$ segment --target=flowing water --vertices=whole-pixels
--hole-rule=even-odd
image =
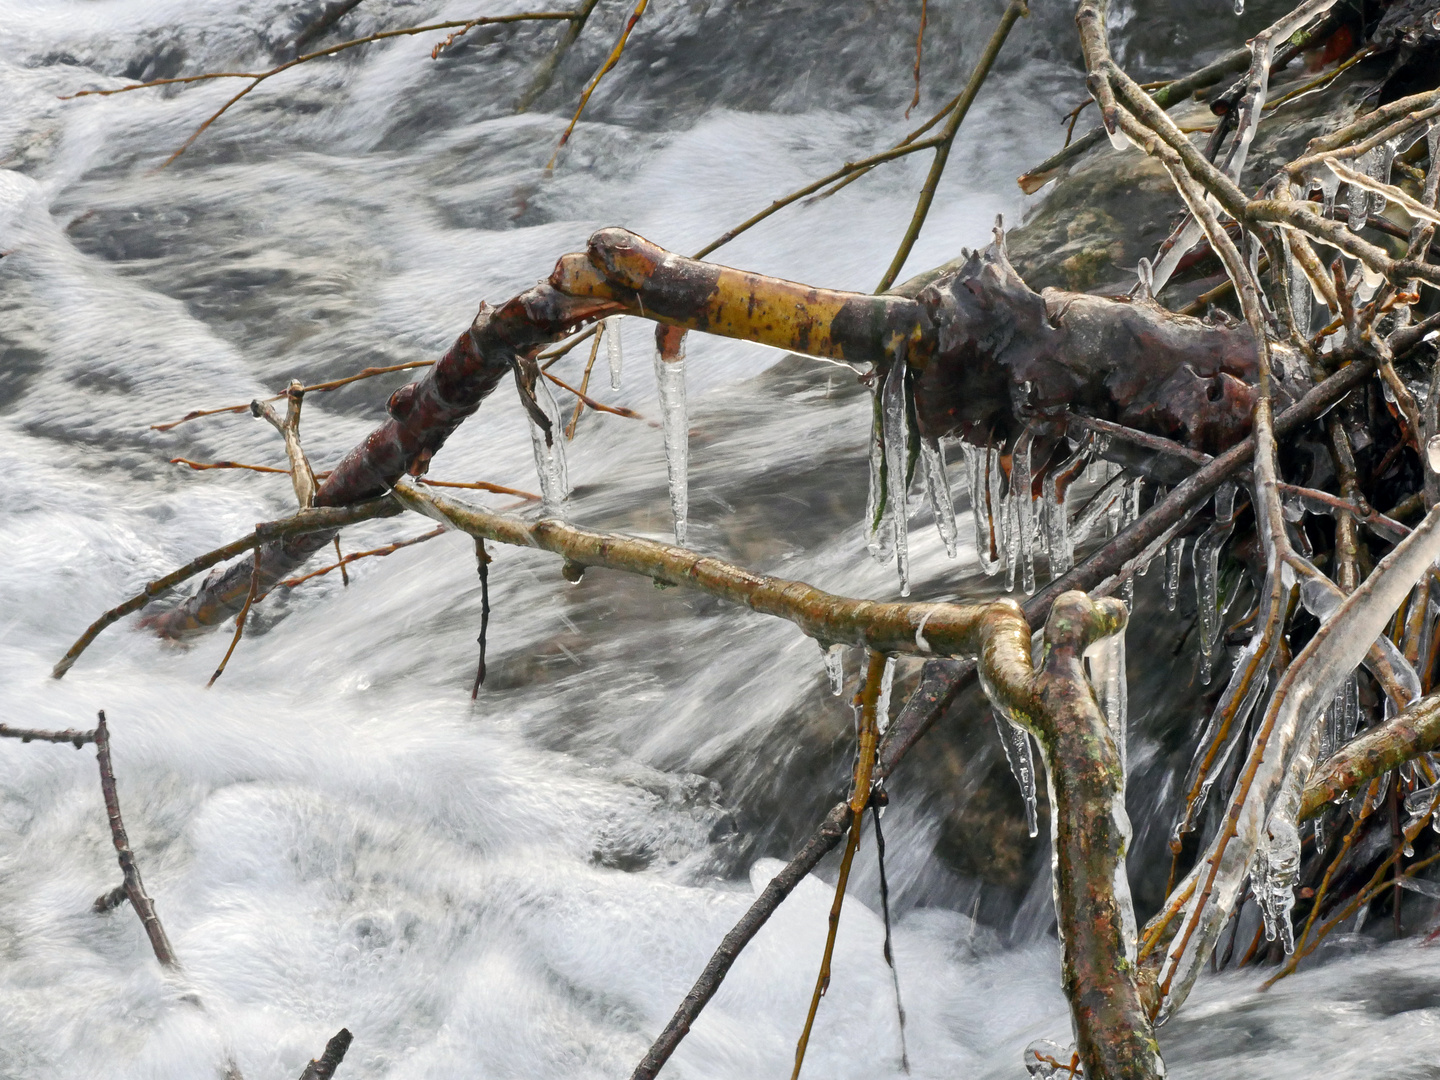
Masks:
[[[551,26],[475,31],[438,61],[428,55],[442,32],[391,41],[276,76],[239,104],[166,171],[156,169],[238,86],[227,82],[61,102],[60,95],[136,79],[268,67],[320,3],[0,1],[0,665],[0,722],[81,728],[106,709],[128,831],[184,972],[163,977],[130,910],[94,915],[90,902],[118,881],[91,751],[0,739],[0,1077],[214,1076],[231,1057],[249,1079],[294,1076],[342,1024],[356,1033],[343,1077],[625,1077],[730,924],[845,786],[852,738],[850,709],[828,692],[821,651],[788,625],[602,570],[569,585],[552,556],[500,549],[491,568],[490,677],[471,703],[480,596],[471,541],[452,534],[269,597],[217,685],[206,690],[229,628],[178,648],[121,623],[58,684],[48,669],[89,620],[151,578],[290,510],[284,476],[184,469],[170,457],[283,465],[280,438],[244,413],[153,432],[150,424],[367,367],[436,358],[485,301],[524,289],[597,227],[621,223],[676,251],[691,251],[784,192],[904,133],[918,4],[656,0],[551,174],[543,169],[583,85],[618,35],[626,5],[605,0],[534,109],[512,109],[560,31]],[[1029,841],[1018,792],[986,804],[981,776],[1004,768],[988,716],[975,708],[932,735],[894,780],[886,824],[910,1059],[916,1076],[1015,1076],[1031,1038],[1067,1038],[1043,840]],[[893,598],[897,579],[863,553],[869,397],[846,368],[799,361],[757,346],[698,337],[688,344],[691,545],[847,594]],[[1440,1036],[1430,953],[1408,943],[1370,950],[1356,938],[1340,959],[1258,996],[1252,973],[1209,980],[1162,1036],[1174,1076],[1435,1076]],[[1012,177],[1055,149],[1059,119],[1080,91],[1069,6],[1035,4],[971,114],[908,272],[944,261],[1026,209]],[[746,1078],[787,1072],[823,942],[833,867],[800,885],[736,966],[666,1075]],[[718,256],[734,265],[835,287],[872,289],[902,233],[927,162],[914,158],[756,228]],[[611,393],[603,354],[591,386],[650,420],[582,415],[569,456],[574,521],[667,539],[671,518],[648,325],[625,321],[623,385]],[[873,848],[861,852],[806,1075],[898,1075],[898,1027],[881,942]],[[1261,25],[1275,5],[1119,9],[1116,51],[1141,74],[1182,69]],[[435,458],[432,477],[537,489],[526,419],[507,383]],[[994,2],[930,4],[922,118],[962,82],[1000,10]],[[398,374],[309,400],[302,430],[315,467],[325,469],[377,422]],[[1163,845],[1173,772],[1141,706],[1131,706],[1137,847]],[[916,515],[910,553],[917,597],[986,595],[966,520],[954,563],[925,515]],[[519,6],[367,0],[325,40]],[[351,552],[426,531],[403,517],[347,530]],[[1143,657],[1132,659],[1132,701],[1145,699]],[[556,370],[578,380],[583,350]],[[1374,1059],[1387,1037],[1408,1048]]]

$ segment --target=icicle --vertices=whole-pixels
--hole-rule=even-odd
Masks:
[[[1126,483],[1122,505],[1121,519],[1116,532],[1128,526],[1140,516],[1140,504],[1143,486],[1143,478],[1137,477]],[[1123,600],[1128,610],[1134,610],[1134,573],[1125,579],[1122,588]]]
[[[920,443],[922,471],[928,500],[936,521],[937,529],[945,546],[948,557],[954,559],[957,555],[957,528],[953,497],[947,476],[943,454],[936,440],[922,437]]]
[[[1068,491],[1063,494],[1059,491],[1060,479],[1058,475],[1052,475],[1043,482],[1045,523],[1048,540],[1050,571],[1051,581],[1056,580],[1074,567],[1074,546],[1070,536],[1066,502]]]
[[[1123,776],[1127,765],[1128,689],[1126,673],[1125,636],[1123,631],[1095,641],[1085,652],[1084,659],[1088,665],[1088,674],[1102,712],[1105,716],[1119,753]]]
[[[1033,594],[1036,587],[1033,544],[1034,534],[1034,515],[1031,464],[1031,448],[1034,434],[1028,428],[1017,440],[1012,452],[1010,484],[1012,508],[1011,523],[1014,530],[1010,554],[1010,564],[1007,568],[1007,590],[1014,587],[1014,564],[1019,561],[1022,589],[1028,595]]]
[[[900,583],[900,596],[909,596],[908,515],[908,489],[907,474],[909,445],[906,384],[907,366],[903,348],[895,353],[882,389],[883,434],[887,479],[886,494],[888,513],[894,524],[896,565]]]
[[[610,385],[612,390],[620,390],[621,384],[623,357],[622,353],[621,322],[623,316],[615,315],[603,319],[602,329],[605,339],[610,376]]]
[[[1166,608],[1170,613],[1176,610],[1184,552],[1186,541],[1184,537],[1177,537],[1170,542],[1166,549],[1165,586]]]
[[[1010,527],[1010,505],[1004,494],[1003,484],[1004,476],[999,448],[992,445],[988,450],[987,488],[991,507],[991,526],[996,558],[995,567],[990,573],[997,573],[1003,568],[1009,573],[1011,562],[1010,550],[1012,542],[1012,531]],[[1011,574],[1009,588],[1013,588],[1013,572]]]
[[[1340,185],[1340,180],[1330,169],[1326,169],[1312,181],[1312,189],[1317,186],[1322,193],[1322,216],[1328,219],[1333,218],[1335,204]]]
[[[1005,717],[999,710],[992,710],[997,730],[1012,773],[1020,788],[1025,804],[1029,834],[1032,838],[1038,835],[1038,816],[1036,798],[1036,784],[1033,755],[1029,734],[1024,728]]]
[[[998,563],[991,559],[991,520],[989,509],[987,482],[988,448],[983,449],[963,440],[960,444],[966,460],[970,499],[974,526],[976,551],[982,568],[987,575],[993,575],[998,569]]]
[[[565,441],[557,436],[563,426],[560,411],[546,380],[540,377],[535,382],[533,390],[536,403],[551,423],[551,436],[547,442],[546,432],[531,418],[529,424],[538,477],[541,489],[543,512],[548,516],[561,516],[561,504],[570,494],[564,447]]]
[[[890,722],[890,705],[894,676],[897,660],[896,656],[887,656],[884,665],[876,710],[877,726],[882,735],[888,727]]]
[[[657,334],[657,342],[664,342],[663,346],[657,349],[654,366],[662,413],[670,498],[677,544],[685,545],[688,522],[688,422],[685,388],[683,331],[661,326]]]
[[[1197,539],[1192,558],[1196,585],[1202,662],[1201,681],[1207,686],[1211,677],[1214,651],[1219,639],[1221,618],[1218,590],[1218,567],[1220,550],[1234,529],[1234,504],[1236,489],[1233,483],[1224,483],[1217,489],[1215,497],[1215,522]]]
[[[1348,743],[1355,735],[1358,728],[1360,718],[1359,695],[1358,681],[1356,675],[1350,674],[1343,683],[1344,699],[1342,714],[1342,729],[1343,743]]]
[[[824,663],[832,695],[839,696],[843,693],[844,675],[844,659],[845,644],[833,644],[824,648]]]
[[[1371,210],[1371,192],[1354,184],[1348,186],[1347,196],[1349,213],[1348,224],[1350,231],[1358,233],[1364,228]],[[1376,150],[1371,150],[1359,156],[1355,163],[1355,171],[1368,174],[1375,168]]]
[[[892,509],[884,495],[884,458],[883,423],[881,417],[878,387],[873,404],[873,418],[869,444],[869,485],[865,521],[867,537],[867,549],[872,557],[881,564],[887,564],[892,557],[894,530],[892,520]]]
[[[1384,184],[1389,184],[1393,163],[1398,147],[1398,140],[1390,140],[1371,152],[1374,156],[1373,165],[1368,175]],[[1377,216],[1385,210],[1387,201],[1386,196],[1378,192],[1371,191],[1370,213]]]

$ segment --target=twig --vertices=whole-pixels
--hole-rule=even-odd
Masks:
[[[595,400],[584,393],[583,389],[576,389],[548,371],[542,371],[544,377],[556,385],[576,396],[580,403],[596,411],[604,412],[631,419],[644,420],[644,416],[626,407],[618,406],[609,406]]]
[[[88,743],[95,742],[95,731],[80,731],[73,729],[67,729],[63,731],[51,731],[35,729],[14,728],[0,723],[0,737],[16,738],[24,742],[38,741],[56,743],[70,743],[77,749]]]
[[[892,927],[889,898],[889,889],[885,863],[885,843],[881,822],[882,812],[881,797],[885,795],[884,790],[878,786],[870,802],[871,815],[875,836],[882,914],[885,934],[883,948],[883,956],[891,972],[894,991],[901,1048],[901,1070],[908,1074],[910,1070],[906,1037],[906,1014],[904,1009],[892,945]]]
[[[912,100],[904,115],[907,120],[911,112],[915,106],[919,104],[921,91],[921,71],[924,37],[927,23],[928,11],[928,0],[921,0],[921,7],[919,23],[916,40],[915,55],[913,74],[914,78],[914,92]]]
[[[302,387],[304,393],[324,392],[333,390],[357,381],[397,371],[433,366],[434,361],[424,360],[383,367],[368,367],[353,375],[338,379]],[[209,416],[223,414],[237,414],[252,411],[253,401],[242,404],[207,410],[192,411],[176,421],[152,425],[151,430],[168,431],[186,422]],[[272,403],[285,397],[285,392],[260,400]]]
[[[556,46],[538,66],[527,90],[520,96],[515,108],[516,113],[524,112],[542,96],[552,83],[561,62],[566,54],[578,39],[599,0],[583,0]]]
[[[308,45],[322,36],[342,18],[360,4],[362,0],[332,0],[315,20],[303,29],[290,45],[289,51],[298,54]]]
[[[344,557],[341,548],[339,535],[337,534],[334,539],[334,544],[337,560],[340,564],[340,568],[342,577],[342,586],[348,588],[349,583],[348,572],[344,564]]]
[[[486,657],[488,624],[491,611],[489,594],[488,569],[492,559],[485,547],[484,538],[480,536],[475,536],[475,549],[477,572],[481,587],[481,627],[477,637],[478,651],[477,671],[472,688],[472,701],[477,698],[479,689],[483,684],[487,673],[486,666]]]
[[[351,553],[340,558],[337,562],[298,577],[285,580],[279,583],[283,588],[293,588],[304,582],[326,574],[337,569],[344,571],[347,565],[365,557],[383,557],[403,548],[421,543],[440,536],[446,531],[443,526],[423,534],[377,548]]]
[[[250,580],[250,586],[243,605],[236,618],[235,630],[229,645],[222,659],[209,680],[206,687],[213,686],[225,669],[231,656],[241,639],[249,612],[256,599],[259,588],[260,568],[260,548],[258,543],[254,550],[254,558]]]
[[[570,421],[565,430],[567,440],[573,440],[578,422],[584,406],[584,400],[579,396],[587,390],[592,370],[596,360],[603,333],[603,323],[597,324],[602,330],[594,335],[592,347],[582,378],[580,389],[574,411]]]
[[[590,97],[604,76],[618,63],[628,39],[636,24],[647,8],[649,0],[638,0],[624,27],[618,40],[602,66],[587,84],[583,91],[575,113],[546,165],[546,171],[553,170],[560,152],[567,143]]]
[[[263,72],[218,72],[182,77],[159,79],[108,90],[84,90],[62,98],[66,100],[87,96],[107,96],[141,89],[219,79],[238,78],[251,80],[250,84],[230,99],[198,127],[182,145],[160,166],[162,170],[182,154],[221,116],[264,81],[286,70],[312,60],[376,41],[458,27],[471,28],[478,25],[501,24],[528,21],[555,21],[575,19],[575,12],[531,12],[497,16],[488,16],[470,20],[456,20],[380,32],[305,54]]]
[[[313,504],[318,485],[316,478],[301,445],[299,427],[305,390],[298,380],[292,380],[285,394],[287,401],[287,411],[285,419],[281,421],[269,405],[258,400],[252,401],[251,409],[253,416],[265,418],[282,436],[290,466],[289,471],[298,506],[302,510],[310,508]]]
[[[850,825],[848,840],[840,866],[828,922],[828,931],[822,959],[805,1024],[797,1044],[791,1080],[797,1080],[801,1071],[808,1043],[821,998],[828,990],[832,957],[849,873],[858,844],[864,819],[864,811],[870,799],[872,775],[879,736],[877,710],[887,659],[882,653],[871,651],[866,674],[854,702],[859,710],[859,731],[852,789],[849,803]]]
[[[106,612],[87,628],[51,671],[54,678],[60,678],[69,670],[79,656],[102,631],[126,615],[141,609],[159,594],[217,564],[274,539],[332,529],[379,516],[391,516],[401,511],[387,496],[348,506],[306,510],[285,519],[260,525],[248,535],[198,557],[180,568],[147,584],[141,592]]]
[[[769,882],[736,925],[728,932],[691,989],[632,1074],[631,1080],[653,1080],[688,1032],[695,1019],[711,999],[739,955],[788,895],[846,835],[852,816],[847,801],[835,805],[795,857]]]
[[[426,486],[460,489],[479,490],[500,494],[511,495],[529,501],[542,501],[542,496],[531,492],[483,481],[467,482],[455,482],[436,480],[424,476],[414,478],[417,483]]]
[[[957,132],[989,72],[1015,21],[1029,13],[1026,0],[1010,0],[975,68],[960,101],[950,114],[947,124],[936,142],[935,156],[913,213],[911,221],[890,266],[885,273],[875,291],[882,294],[893,285],[910,253],[927,216]]]
[[[301,1075],[300,1080],[331,1080],[336,1070],[343,1060],[351,1044],[353,1037],[349,1029],[343,1028],[329,1040],[319,1060],[313,1058]]]
[[[288,474],[290,470],[276,467],[242,463],[226,460],[211,462],[199,462],[181,457],[169,459],[169,464],[177,464],[186,466],[195,471],[226,470],[244,470],[264,473],[279,474]]]
[[[105,714],[101,709],[94,734],[102,791],[110,825],[112,839],[123,876],[125,893],[145,929],[156,958],[163,967],[178,968],[178,962],[151,899],[145,891],[134,855],[129,843],[121,815],[112,765],[108,730]]]

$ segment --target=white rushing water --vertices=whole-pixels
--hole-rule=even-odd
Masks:
[[[620,224],[688,253],[785,192],[905,133],[915,7],[655,2],[552,173],[543,170],[584,82],[613,43],[628,6],[603,2],[550,94],[519,116],[510,107],[557,34],[551,29],[479,32],[439,62],[428,56],[443,32],[401,39],[279,75],[240,103],[165,172],[156,167],[238,87],[226,83],[61,102],[71,91],[202,70],[263,68],[321,4],[32,0],[0,4],[0,566],[0,723],[85,728],[106,709],[128,833],[185,973],[164,978],[129,907],[96,916],[90,902],[118,882],[91,748],[0,742],[0,1077],[207,1077],[232,1056],[248,1080],[293,1077],[342,1024],[356,1034],[341,1077],[626,1077],[731,924],[846,784],[852,711],[827,692],[827,666],[853,688],[858,658],[819,653],[790,626],[605,571],[569,585],[553,557],[492,546],[489,678],[470,702],[481,599],[471,541],[451,535],[268,598],[214,689],[204,688],[229,640],[229,627],[181,648],[121,622],[59,683],[48,670],[87,622],[152,578],[291,509],[284,476],[186,470],[170,457],[283,465],[284,448],[269,425],[231,414],[156,433],[149,425],[371,366],[437,358],[475,313],[539,279],[598,227]],[[687,343],[688,541],[698,549],[854,596],[897,597],[896,569],[865,558],[864,500],[872,399],[845,368],[801,364],[759,347],[691,334]],[[1027,848],[1018,909],[997,913],[961,869],[936,869],[943,814],[899,772],[886,820],[897,959],[915,1076],[1016,1075],[1025,1043],[1066,1032],[1043,851]],[[1440,1045],[1432,997],[1384,998],[1366,987],[1420,984],[1426,953],[1407,945],[1305,974],[1259,998],[1250,973],[1204,985],[1166,1042],[1173,1076],[1429,1076],[1418,1063],[1344,1056],[1403,1023],[1410,1050]],[[969,118],[908,272],[987,240],[995,214],[1024,211],[1012,177],[1048,154],[1079,81],[1069,67],[1069,14],[1036,10]],[[665,1075],[745,1079],[788,1071],[824,940],[829,864],[799,888],[736,966]],[[574,488],[564,513],[577,522],[668,540],[674,528],[660,405],[645,365],[651,324],[615,320],[589,392],[642,412],[649,423],[586,412],[546,486]],[[771,220],[721,251],[723,262],[822,285],[872,289],[904,229],[926,163],[917,158]],[[805,1075],[898,1075],[899,1037],[869,842],[860,855]],[[432,477],[539,490],[528,420],[508,380],[434,459]],[[991,594],[966,521],[908,531],[909,583],[918,597]],[[378,422],[399,375],[308,398],[302,435],[316,469],[325,469]],[[932,15],[925,107],[953,93],[999,9],[965,3]],[[519,10],[520,4],[365,1],[325,42],[400,25]],[[429,524],[402,517],[346,530],[347,552],[421,534]],[[1207,1041],[1201,1015],[1243,1026],[1252,1040]],[[1338,984],[1334,1023],[1305,1011]],[[554,369],[575,386],[589,348]],[[514,500],[469,490],[459,496],[506,508]],[[557,440],[574,402],[558,390]],[[633,361],[620,386],[620,336]]]

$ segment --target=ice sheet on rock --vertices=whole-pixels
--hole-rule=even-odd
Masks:
[[[1222,617],[1219,605],[1218,570],[1221,549],[1233,532],[1236,488],[1231,482],[1219,486],[1214,497],[1215,520],[1197,539],[1192,558],[1197,598],[1201,660],[1201,683],[1208,685],[1212,673],[1214,652],[1219,639]]]
[[[550,423],[551,433],[548,439],[546,433],[532,418],[529,422],[529,427],[539,483],[541,488],[543,513],[554,518],[561,515],[563,501],[568,498],[570,491],[565,453],[565,439],[557,437],[563,425],[559,408],[545,378],[537,378],[534,385],[534,399]]]
[[[844,660],[845,644],[832,644],[827,647],[823,646],[825,668],[832,695],[839,696],[843,693],[844,677]]]
[[[605,340],[610,378],[610,384],[612,391],[621,389],[623,359],[621,329],[621,321],[624,316],[615,315],[605,318],[602,322],[602,330]]]
[[[1122,775],[1127,771],[1128,705],[1128,688],[1126,670],[1125,633],[1123,629],[1118,633],[1100,639],[1087,648],[1084,654],[1088,675],[1098,703],[1114,738],[1121,761]]]
[[[662,422],[667,464],[670,501],[677,544],[685,545],[688,528],[688,415],[685,386],[683,337],[679,355],[674,359],[667,361],[657,349],[654,363],[656,380],[662,412]]]
[[[936,521],[937,528],[949,558],[956,558],[958,532],[954,507],[954,501],[946,471],[943,453],[937,441],[922,437],[920,442],[921,462],[927,498]]]
[[[909,441],[907,395],[907,366],[903,348],[896,352],[886,376],[882,392],[883,436],[886,471],[886,499],[889,517],[893,521],[896,565],[902,596],[909,596],[908,510],[908,487]]]
[[[1038,836],[1038,814],[1036,798],[1036,778],[1033,754],[1029,733],[1021,726],[1008,719],[999,709],[992,709],[996,727],[1012,773],[1018,784],[1025,804],[1028,831],[1031,838]]]

